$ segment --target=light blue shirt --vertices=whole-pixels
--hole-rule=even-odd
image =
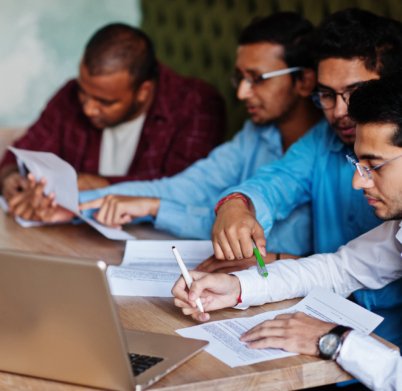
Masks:
[[[275,125],[258,126],[247,120],[242,130],[230,141],[214,149],[207,158],[200,160],[184,171],[172,177],[159,180],[121,183],[106,188],[80,193],[80,201],[82,202],[111,194],[154,197],[161,198],[160,208],[154,223],[156,228],[168,231],[179,237],[209,239],[214,218],[214,213],[213,209],[222,191],[231,186],[237,185],[253,175],[263,165],[277,160],[283,156],[280,131]],[[312,252],[311,227],[311,211],[307,202],[300,204],[287,218],[286,222],[280,221],[275,222],[270,232],[268,244],[268,251],[277,252],[289,252],[297,255],[308,254]],[[318,127],[323,127],[322,121]]]
[[[355,169],[346,161],[345,154],[351,153],[351,149],[343,144],[328,124],[321,124],[292,145],[283,159],[260,168],[254,176],[237,186],[225,190],[220,197],[237,191],[248,196],[255,207],[257,219],[264,228],[267,239],[276,219],[285,219],[293,209],[306,202],[311,202],[313,221],[314,253],[335,252],[340,246],[368,231],[381,223],[374,213],[373,208],[369,206],[361,190],[357,191],[352,188],[352,179]],[[354,293],[357,302],[365,307],[387,318],[374,332],[402,346],[402,281],[398,280],[379,290],[359,290]]]

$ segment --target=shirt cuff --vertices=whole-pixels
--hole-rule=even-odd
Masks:
[[[187,222],[185,211],[185,206],[177,203],[162,199],[160,201],[160,206],[157,215],[155,219],[155,229],[165,230],[173,233],[179,236],[183,236],[182,230],[186,230],[185,229]]]
[[[395,376],[396,368],[397,363],[400,359],[398,351],[393,350],[371,337],[363,334],[353,329],[349,334],[344,341],[339,355],[336,362],[344,369],[371,389],[379,390],[380,389],[388,389],[385,385],[392,381],[392,377]]]
[[[264,277],[259,274],[256,267],[252,267],[247,270],[236,272],[231,273],[239,279],[241,288],[241,295],[242,303],[238,304],[235,308],[242,309],[246,309],[250,306],[260,305],[265,303],[271,301],[270,295],[268,293],[267,288],[271,282],[270,274],[268,277]]]

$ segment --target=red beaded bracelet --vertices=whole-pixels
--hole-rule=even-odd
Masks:
[[[215,206],[214,210],[216,215],[220,207],[226,202],[232,199],[239,199],[243,201],[248,208],[249,206],[249,202],[248,198],[244,195],[240,193],[232,193],[219,200]]]

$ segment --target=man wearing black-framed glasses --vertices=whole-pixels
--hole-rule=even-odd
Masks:
[[[357,189],[362,189],[378,217],[388,221],[341,247],[336,253],[318,254],[296,261],[284,260],[268,265],[269,278],[262,278],[252,270],[238,272],[234,275],[191,272],[194,282],[190,290],[193,298],[190,302],[183,278],[178,281],[172,291],[175,296],[175,303],[184,313],[202,321],[209,320],[209,311],[237,304],[242,308],[249,306],[292,298],[306,294],[318,285],[334,291],[345,297],[357,289],[368,288],[377,290],[402,277],[402,177],[402,122],[402,73],[391,77],[368,82],[351,96],[349,112],[357,124],[356,133],[355,152],[360,161],[352,160],[357,169],[353,177],[353,186]],[[251,349],[276,348],[336,361],[343,368],[371,389],[378,391],[402,390],[402,359],[398,351],[391,349],[372,337],[347,327],[323,321],[300,312],[289,314],[281,314],[274,319],[263,322],[244,333],[240,339]],[[194,302],[200,296],[203,300],[205,313],[198,312]],[[351,390],[362,390],[358,385],[353,384]],[[402,312],[402,302],[396,310]]]
[[[376,217],[364,198],[363,192],[353,190],[350,184],[354,172],[344,156],[352,153],[356,135],[356,124],[347,112],[350,95],[364,82],[389,75],[402,67],[402,28],[400,23],[357,9],[349,9],[332,14],[318,29],[316,42],[318,87],[315,100],[323,110],[330,126],[320,132],[310,133],[293,145],[282,160],[259,170],[256,176],[246,181],[240,186],[229,189],[221,195],[225,202],[218,202],[217,218],[213,230],[215,254],[218,259],[239,259],[252,256],[253,250],[252,238],[264,254],[265,248],[265,237],[268,237],[273,222],[284,217],[301,202],[308,200],[312,202],[313,216],[314,248],[315,253],[326,253],[335,251],[340,246],[380,224],[380,220]],[[376,332],[402,347],[402,314],[396,309],[401,301],[398,293],[401,283],[396,282],[379,291],[360,290],[354,293],[356,302],[380,314],[386,318]],[[226,198],[230,194],[234,194],[231,199]]]

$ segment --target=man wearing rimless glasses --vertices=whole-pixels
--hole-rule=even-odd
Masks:
[[[272,224],[277,218],[283,218],[302,202],[311,201],[313,214],[314,253],[332,253],[342,245],[380,224],[378,217],[383,218],[382,214],[377,212],[375,216],[372,206],[381,204],[381,194],[367,189],[368,204],[363,192],[354,190],[351,185],[353,172],[344,155],[353,153],[356,131],[356,124],[348,114],[349,97],[363,82],[386,76],[402,68],[402,31],[401,24],[358,9],[348,9],[331,15],[318,29],[316,42],[318,87],[313,99],[323,110],[329,126],[306,135],[291,147],[283,159],[260,169],[254,177],[224,192],[218,205],[217,216],[213,229],[213,239],[216,258],[215,265],[223,259],[223,264],[249,265],[249,261],[240,261],[253,255],[253,239],[263,254]],[[402,347],[402,312],[399,307],[402,303],[402,298],[399,294],[402,288],[402,282],[395,282],[380,290],[361,290],[354,292],[354,298],[360,304],[385,317],[385,321],[376,329],[376,333]],[[391,163],[369,172],[373,175],[386,169]],[[289,285],[298,284],[298,277],[295,273],[294,280],[289,281]]]
[[[349,108],[350,117],[357,120],[355,150],[358,159],[348,158],[355,167],[353,185],[355,189],[362,189],[378,217],[389,221],[350,242],[335,253],[319,254],[297,260],[284,260],[268,265],[269,278],[261,278],[253,269],[232,273],[235,275],[191,272],[194,280],[189,293],[184,289],[184,281],[180,278],[173,290],[176,305],[182,308],[184,313],[202,321],[209,320],[209,314],[198,312],[193,301],[201,296],[205,312],[236,305],[238,298],[242,298],[241,308],[305,295],[316,286],[322,286],[345,296],[357,289],[365,288],[378,289],[402,276],[402,83],[402,73],[391,77],[369,81],[352,95]],[[273,320],[264,322],[244,333],[241,339],[251,348],[280,348],[289,351],[332,359],[371,389],[381,391],[402,390],[402,360],[398,351],[392,350],[370,337],[346,327],[312,318],[302,313],[280,315]],[[354,383],[352,391],[361,390]]]
[[[282,12],[253,22],[243,30],[239,39],[234,75],[232,81],[239,99],[244,102],[250,116],[243,129],[230,141],[217,148],[205,159],[199,161],[183,172],[174,177],[150,182],[130,182],[81,194],[81,201],[96,200],[85,204],[84,208],[100,208],[97,217],[100,222],[109,225],[119,225],[130,222],[132,218],[147,215],[153,216],[155,227],[169,231],[180,237],[209,239],[214,218],[214,206],[222,191],[252,176],[260,166],[280,158],[290,145],[314,126],[324,126],[323,122],[319,122],[323,114],[311,103],[310,95],[315,86],[316,79],[308,39],[313,30],[312,24],[296,13]],[[269,250],[273,259],[276,253],[285,252],[295,255],[309,254],[312,250],[309,206],[304,203],[287,218],[288,224],[279,221],[270,234]],[[282,236],[287,238],[286,245],[281,240]],[[108,194],[115,194],[99,199]]]

